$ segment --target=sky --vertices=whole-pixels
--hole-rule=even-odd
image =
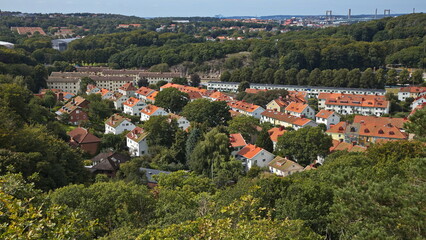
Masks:
[[[383,14],[383,9],[390,9],[392,13],[412,13],[414,7],[417,12],[426,12],[426,0],[354,0],[305,0],[301,1],[295,0],[120,0],[7,0],[0,0],[0,10],[5,11],[17,11],[29,13],[75,13],[79,12],[102,13],[109,13],[138,16],[141,17],[161,17],[174,16],[178,17],[193,16],[213,16],[217,15],[230,16],[256,16],[279,15],[324,15],[326,10],[332,10],[334,15],[346,15],[350,7],[353,15],[364,14],[374,14],[376,7],[379,14]]]

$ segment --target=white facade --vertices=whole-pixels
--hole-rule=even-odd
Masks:
[[[120,96],[119,98],[112,100],[114,104],[115,109],[120,110],[124,109],[123,108],[123,103],[127,101],[128,97],[123,95],[124,96]]]
[[[417,107],[426,103],[426,96],[421,96],[423,97],[420,97],[414,101],[413,102],[411,106],[413,110],[414,109],[417,108]]]
[[[303,110],[299,112],[293,111],[290,110],[290,111],[286,108],[285,112],[291,115],[299,117],[303,117],[311,119],[314,119],[315,117],[315,111],[311,107],[307,105]]]
[[[129,154],[130,152],[131,156],[140,156],[148,154],[148,147],[146,138],[143,138],[141,141],[137,142],[127,137],[127,139],[126,144],[129,149]]]
[[[244,114],[244,115],[253,117],[259,119],[262,117],[261,113],[265,111],[265,109],[261,107],[259,107],[252,111],[246,111],[239,108],[237,108],[230,106],[230,108],[234,111]]]
[[[260,151],[260,152],[250,159],[246,159],[246,166],[248,170],[252,168],[251,167],[255,166],[264,167],[268,166],[269,162],[273,160],[275,156],[275,155],[265,150]]]
[[[146,103],[142,101],[139,100],[138,102],[133,105],[130,106],[126,104],[123,104],[123,112],[127,114],[137,116],[135,115],[139,115],[142,113],[140,112],[146,105]]]
[[[321,124],[321,123],[326,125],[327,126],[327,130],[331,128],[330,127],[331,125],[335,125],[340,122],[340,116],[338,114],[334,113],[333,113],[328,116],[324,118],[325,117],[316,117],[316,122],[317,124]]]
[[[325,109],[334,111],[342,115],[357,114],[366,115],[366,116],[370,115],[381,116],[385,114],[388,114],[390,109],[390,104],[389,104],[385,107],[367,107],[359,106],[339,105],[325,105]]]
[[[163,109],[161,108],[159,108],[153,112],[149,114],[142,112],[140,112],[141,116],[141,121],[147,121],[151,118],[149,117],[156,116],[164,116],[169,114]]]
[[[115,127],[108,125],[110,124],[105,123],[105,134],[107,134],[111,133],[115,135],[117,135],[122,133],[125,131],[129,131],[133,130],[136,126],[131,122],[126,119],[124,119]]]
[[[185,117],[179,117],[181,118],[177,119],[177,123],[179,128],[183,130],[186,130],[188,127],[189,129],[190,123]]]

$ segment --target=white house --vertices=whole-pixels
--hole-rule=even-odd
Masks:
[[[104,99],[109,99],[113,96],[113,92],[109,91],[108,89],[102,88],[99,93],[101,94],[101,98]]]
[[[150,104],[149,104],[140,111],[141,117],[141,121],[146,121],[150,119],[150,117],[155,116],[164,116],[168,114],[163,108]]]
[[[141,100],[134,97],[130,97],[127,101],[123,103],[123,112],[132,115],[140,115],[141,110],[146,106],[146,103]]]
[[[106,120],[105,125],[105,134],[111,133],[116,135],[120,134],[125,131],[129,131],[133,130],[136,126],[128,119],[123,117],[118,114],[115,114]]]
[[[291,115],[299,117],[304,117],[312,119],[314,119],[315,113],[314,109],[311,108],[308,104],[293,102],[292,102],[285,108],[285,112]]]
[[[317,123],[307,118],[302,118],[285,113],[280,112],[271,110],[266,110],[261,114],[262,116],[260,122],[263,123],[268,122],[272,124],[277,126],[290,127],[296,130],[300,129],[300,128],[309,126],[313,127],[317,126]]]
[[[426,94],[424,95],[423,95],[415,99],[411,105],[412,110],[416,109],[418,106],[422,106],[422,105],[426,104]]]
[[[87,87],[86,94],[88,95],[92,94],[96,94],[100,92],[100,88],[99,88],[95,85],[92,84],[88,84]]]
[[[188,128],[190,125],[190,123],[185,117],[171,113],[169,113],[169,118],[170,120],[175,119],[177,122],[179,128],[183,130],[189,129]]]
[[[126,144],[129,149],[130,154],[133,156],[140,156],[148,154],[148,148],[147,139],[148,133],[143,129],[139,127],[136,127],[126,135]]]
[[[156,92],[156,91],[150,88],[146,87],[142,87],[140,88],[135,92],[135,96],[140,99],[145,101],[149,99],[146,98],[151,94],[155,92]]]
[[[319,124],[323,123],[324,124],[327,126],[327,130],[330,129],[330,126],[335,125],[340,122],[340,116],[336,113],[334,111],[328,110],[324,110],[324,109],[317,113],[316,115],[316,122]]]
[[[418,97],[423,93],[426,92],[426,87],[421,87],[413,86],[409,87],[402,87],[398,93],[398,100],[403,101],[404,101],[408,98],[414,98],[414,99]]]
[[[118,89],[118,91],[124,95],[129,96],[134,96],[134,95],[137,90],[137,88],[132,84],[134,83],[130,82],[123,85],[123,86]]]
[[[283,157],[277,156],[268,164],[269,166],[269,170],[276,175],[284,177],[292,174],[297,172],[301,172],[304,171],[304,167],[295,162]]]
[[[109,98],[114,104],[115,109],[120,110],[124,109],[123,108],[123,103],[127,101],[129,97],[126,96],[118,92],[113,92],[112,96]]]
[[[251,144],[248,144],[237,153],[237,158],[242,160],[244,165],[245,165],[247,170],[251,169],[251,167],[255,166],[264,167],[268,166],[269,162],[273,160],[275,156],[275,155],[262,148],[256,146]]]
[[[265,109],[257,105],[249,103],[242,101],[231,101],[226,104],[232,109],[230,110],[232,110],[243,114],[249,116],[259,119],[261,118],[261,113],[265,111]]]

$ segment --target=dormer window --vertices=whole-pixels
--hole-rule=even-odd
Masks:
[[[384,131],[380,129],[378,132],[380,134],[384,134]]]
[[[390,135],[394,135],[396,134],[392,131],[390,131],[389,133]]]
[[[364,129],[364,133],[369,133],[370,132],[369,129]]]

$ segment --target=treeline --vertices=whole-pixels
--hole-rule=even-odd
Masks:
[[[419,84],[423,83],[422,70],[417,70],[411,74],[406,70],[398,72],[394,69],[387,70],[381,69],[374,71],[370,67],[363,71],[357,68],[351,70],[345,69],[333,69],[321,70],[317,68],[311,71],[306,69],[298,70],[295,67],[288,70],[281,69],[275,70],[271,68],[266,68],[268,69],[244,67],[231,72],[227,71],[223,72],[220,79],[225,82],[243,82],[290,85],[297,85],[339,87],[362,88],[376,88],[381,89],[385,86],[393,86],[399,84]]]

